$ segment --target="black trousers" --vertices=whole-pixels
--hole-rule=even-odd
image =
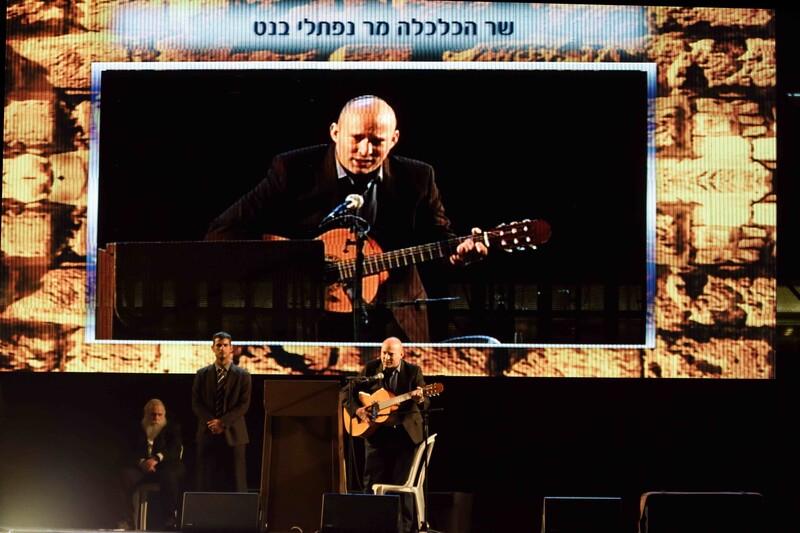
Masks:
[[[365,441],[364,489],[366,493],[372,493],[372,485],[377,483],[388,484],[403,484],[406,480],[410,471],[416,446],[402,426],[393,427],[387,426],[381,426]],[[412,533],[418,531],[413,494],[400,494],[400,515],[403,533]]]
[[[133,514],[138,511],[133,508],[133,494],[139,484],[153,482],[158,482],[159,488],[160,508],[162,512],[161,521],[175,517],[179,513],[181,500],[180,480],[185,473],[185,467],[182,462],[171,461],[157,464],[155,473],[145,474],[140,468],[133,466],[123,468],[120,474],[120,519],[133,520]]]
[[[200,492],[248,492],[246,461],[246,445],[229,446],[225,440],[224,435],[214,435],[197,444],[196,490]]]

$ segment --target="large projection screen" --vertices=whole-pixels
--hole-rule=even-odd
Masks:
[[[207,360],[211,334],[229,324],[194,322],[188,333],[174,325],[176,282],[199,294],[208,272],[195,252],[211,219],[262,179],[274,154],[328,140],[328,127],[346,100],[363,93],[381,95],[395,108],[402,137],[394,153],[431,163],[453,228],[462,236],[476,226],[488,231],[529,219],[547,221],[553,236],[535,249],[491,253],[481,262],[453,272],[433,263],[420,265],[431,301],[392,303],[428,306],[431,341],[408,343],[409,355],[432,375],[507,376],[774,378],[776,210],[775,12],[767,9],[433,2],[354,4],[268,2],[241,7],[227,2],[172,6],[120,1],[95,12],[63,12],[64,25],[7,10],[0,334],[1,370],[192,373]],[[357,371],[376,345],[333,341],[313,333],[314,313],[295,313],[294,302],[265,319],[244,314],[248,332],[234,336],[240,363],[256,374],[340,375]],[[269,291],[305,283],[317,275],[306,254],[316,253],[313,243],[280,248],[294,262],[265,265],[303,278],[269,280]],[[172,248],[169,262],[188,266],[165,284],[168,268],[143,260],[144,251]],[[127,270],[126,252],[143,265],[143,273]],[[158,310],[141,302],[153,302],[151,283],[158,286]],[[276,330],[276,317],[297,322]]]

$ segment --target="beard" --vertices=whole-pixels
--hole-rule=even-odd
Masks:
[[[142,422],[142,426],[145,432],[147,437],[150,441],[154,440],[167,423],[165,419],[161,422],[153,423],[149,423],[145,421]]]

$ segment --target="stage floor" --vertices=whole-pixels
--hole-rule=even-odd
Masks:
[[[132,530],[114,529],[79,529],[57,528],[16,528],[0,526],[0,533],[88,533],[115,532],[130,531]],[[153,533],[176,533],[174,530],[170,532],[165,531],[147,530]]]

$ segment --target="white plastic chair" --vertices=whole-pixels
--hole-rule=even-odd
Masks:
[[[424,488],[424,481],[426,474],[426,467],[430,460],[437,434],[433,434],[417,446],[407,480],[401,485],[379,484],[373,484],[372,489],[375,494],[380,495],[391,493],[410,493],[414,495],[418,524],[421,531],[426,527],[426,516]]]

